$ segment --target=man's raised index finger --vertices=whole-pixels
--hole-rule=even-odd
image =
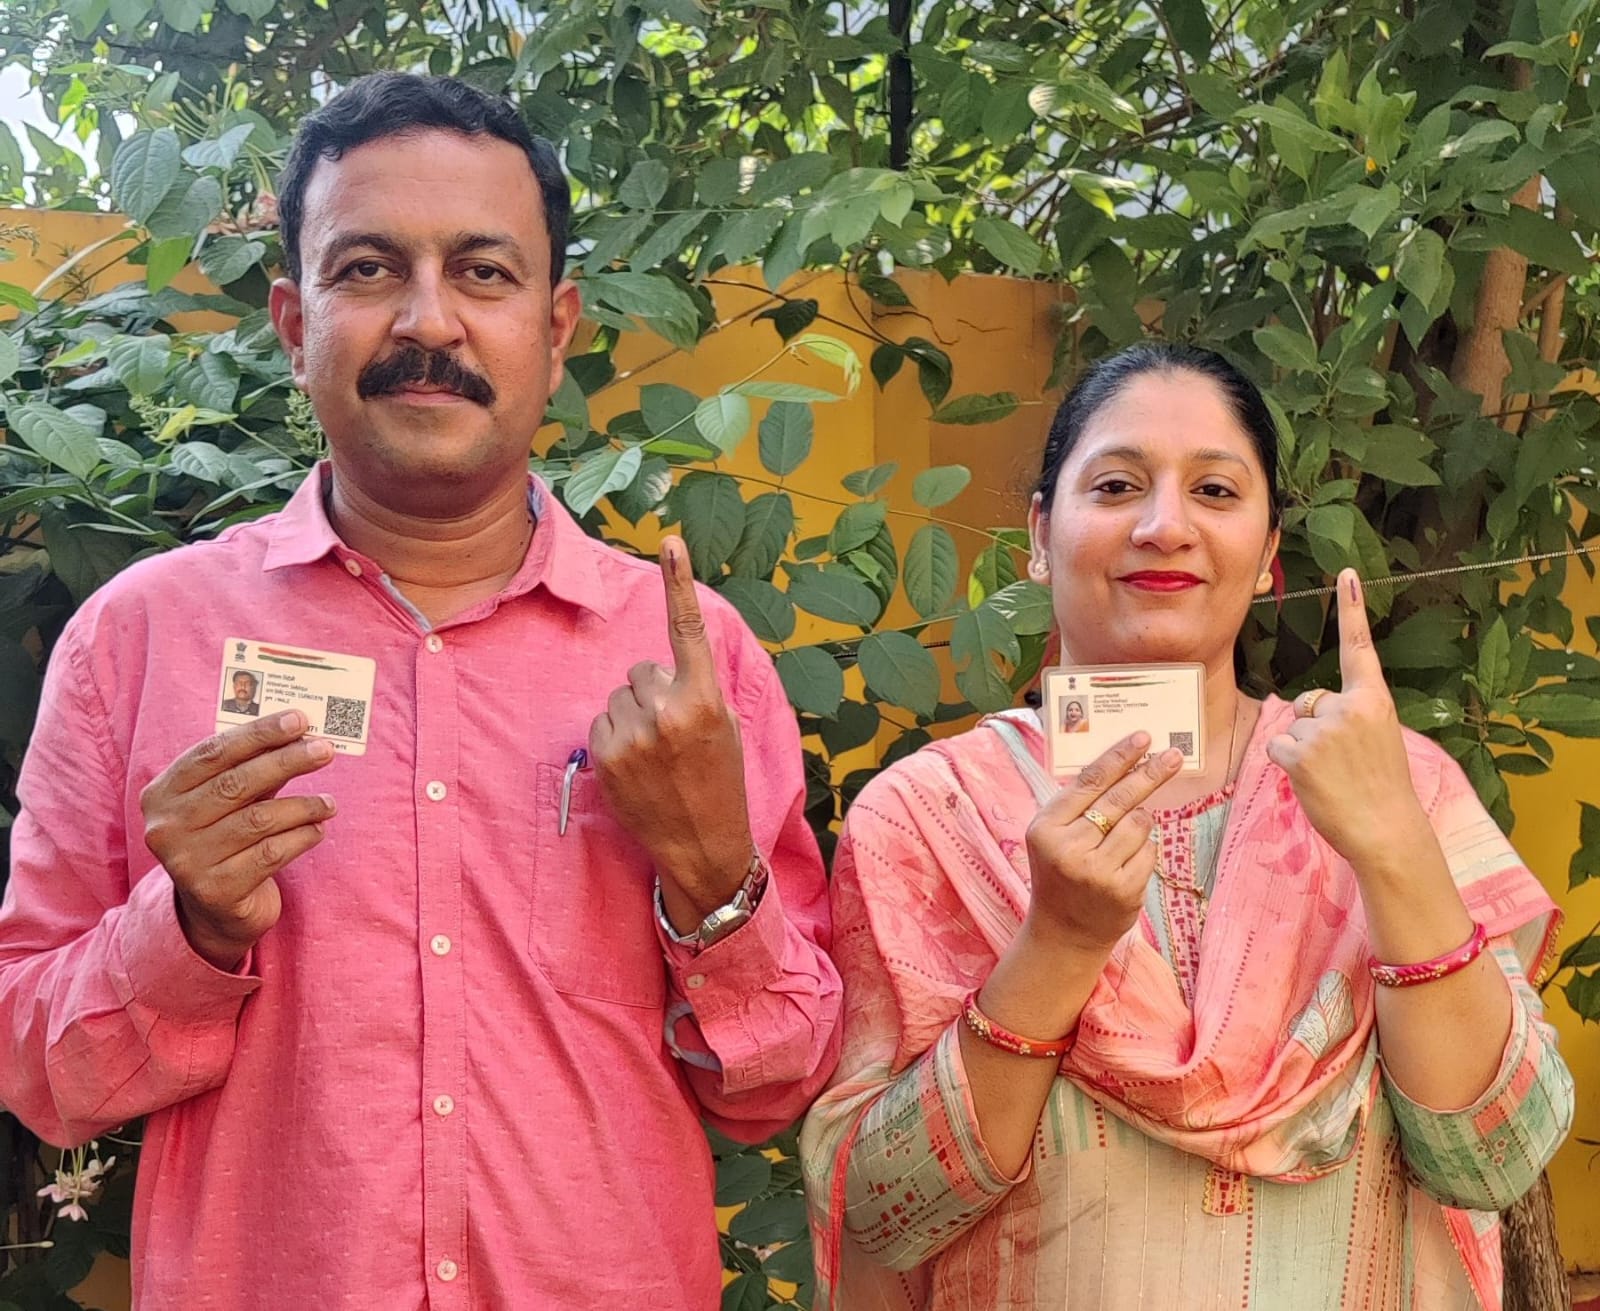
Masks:
[[[1374,645],[1359,577],[1352,568],[1340,572],[1337,582],[1337,595],[1340,650],[1341,688],[1346,691],[1361,686],[1387,683]]]
[[[304,714],[296,709],[281,714],[263,716],[249,724],[230,728],[202,741],[179,757],[169,769],[167,776],[180,791],[192,790],[224,771],[294,741],[306,731],[307,723]]]
[[[685,682],[714,676],[714,666],[705,624],[699,605],[685,543],[675,535],[668,535],[662,540],[659,557],[665,588],[669,637],[674,657],[675,681]]]

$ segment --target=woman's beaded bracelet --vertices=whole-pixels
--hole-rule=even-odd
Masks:
[[[1414,964],[1394,965],[1381,962],[1375,957],[1369,957],[1368,968],[1373,978],[1379,985],[1394,988],[1413,986],[1442,979],[1466,967],[1480,955],[1487,943],[1487,934],[1482,924],[1475,923],[1472,935],[1462,946],[1432,959]]]
[[[1034,1058],[1058,1060],[1066,1054],[1069,1044],[1067,1037],[1045,1041],[1023,1037],[1004,1028],[983,1013],[977,1006],[977,989],[968,994],[963,1004],[962,1017],[968,1028],[987,1044],[1015,1055]]]

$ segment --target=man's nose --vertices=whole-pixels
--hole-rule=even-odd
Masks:
[[[464,337],[464,330],[446,279],[440,270],[424,270],[416,273],[407,281],[402,301],[397,310],[390,332],[397,341],[414,344],[425,350],[440,350],[459,345]]]

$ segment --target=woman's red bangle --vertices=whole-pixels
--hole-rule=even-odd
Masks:
[[[1412,964],[1397,965],[1382,963],[1375,957],[1369,957],[1368,968],[1375,981],[1382,986],[1395,988],[1413,986],[1442,979],[1466,967],[1480,955],[1487,943],[1487,934],[1482,924],[1475,923],[1472,935],[1462,946],[1430,960]]]
[[[962,1017],[968,1028],[987,1044],[1015,1055],[1034,1058],[1059,1060],[1068,1050],[1068,1038],[1041,1040],[1024,1037],[1005,1029],[983,1013],[977,1006],[977,989],[968,994],[963,1004]]]

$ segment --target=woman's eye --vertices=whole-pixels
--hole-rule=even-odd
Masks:
[[[1215,483],[1202,484],[1198,490],[1202,496],[1212,499],[1234,498],[1236,494],[1233,489],[1223,484]]]
[[[1114,478],[1105,480],[1095,485],[1094,490],[1101,493],[1113,495],[1120,495],[1135,489],[1133,484],[1125,479]]]

